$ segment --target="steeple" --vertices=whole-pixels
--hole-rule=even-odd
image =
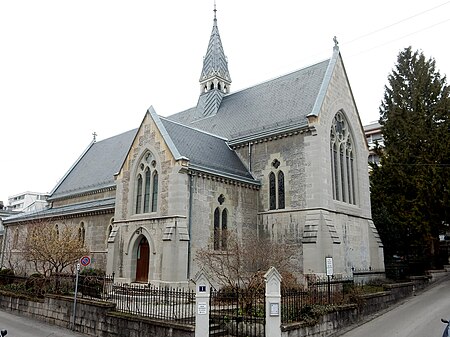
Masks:
[[[200,78],[200,89],[201,93],[207,93],[213,90],[216,90],[223,94],[229,93],[230,89],[231,80],[228,68],[228,63],[223,48],[217,24],[217,13],[216,6],[214,3],[214,16],[213,27],[208,46],[206,54],[203,60],[203,66]]]

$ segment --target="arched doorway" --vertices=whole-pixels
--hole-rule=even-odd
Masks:
[[[136,282],[144,282],[144,283],[148,282],[149,264],[149,244],[145,236],[143,236],[139,243],[139,244],[137,248],[137,253],[136,276]]]

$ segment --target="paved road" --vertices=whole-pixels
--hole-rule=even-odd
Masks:
[[[15,315],[8,313],[9,312],[0,311],[0,329],[5,329],[9,332],[6,337],[76,337],[87,336],[85,335],[76,333],[71,331],[72,330],[65,329],[28,318]]]
[[[418,295],[407,300],[393,309],[378,317],[358,327],[347,333],[341,335],[341,337],[366,337],[370,336],[383,337],[441,337],[444,329],[444,324],[440,322],[440,318],[450,318],[450,280],[448,277],[447,280],[439,282]]]

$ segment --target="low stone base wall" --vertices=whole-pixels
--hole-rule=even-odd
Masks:
[[[439,280],[448,275],[447,268],[440,270],[430,270],[426,272],[430,277],[431,278],[431,282],[434,282]]]
[[[282,337],[321,337],[330,336],[347,327],[363,319],[363,318],[385,309],[397,302],[410,296],[415,292],[414,282],[406,282],[404,283],[385,285],[386,291],[362,296],[359,304],[347,305],[336,308],[336,310],[325,315],[320,318],[317,324],[310,326],[304,323],[300,323],[286,324],[282,325]]]
[[[187,325],[155,320],[121,313],[115,311],[116,306],[114,303],[90,301],[81,299],[77,299],[76,316],[75,321],[74,330],[91,336],[102,337],[136,337],[159,336],[184,337],[194,337],[194,326]],[[24,296],[18,296],[14,294],[0,292],[0,307],[2,310],[9,311],[15,314],[32,318],[65,328],[71,328],[71,323],[73,315],[73,298],[63,296],[47,295],[41,300],[31,300]]]

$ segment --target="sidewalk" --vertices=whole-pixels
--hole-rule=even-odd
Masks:
[[[73,332],[70,330],[62,328],[38,321],[27,317],[19,316],[0,310],[0,329],[5,329],[9,332],[6,337],[18,337],[16,336],[25,337],[78,337],[87,336],[82,334]]]

